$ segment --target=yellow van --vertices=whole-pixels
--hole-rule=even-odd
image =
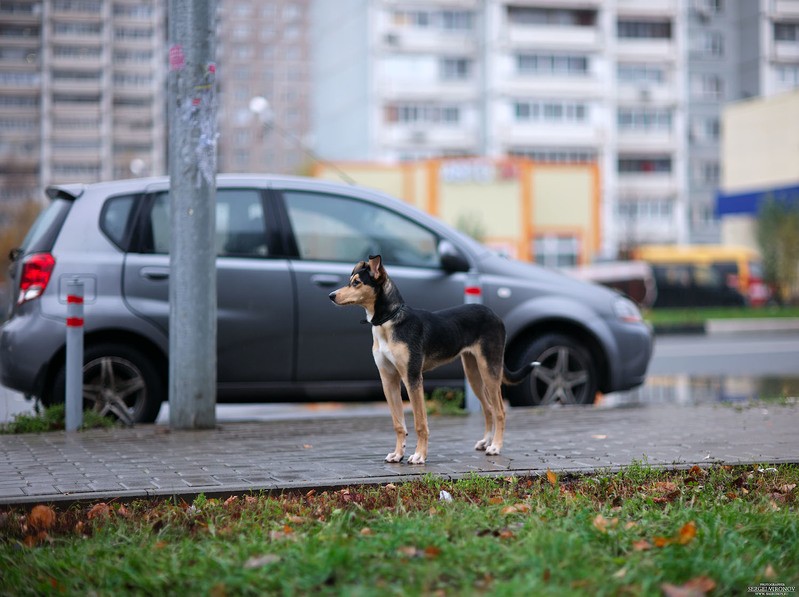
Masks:
[[[763,281],[762,262],[758,252],[748,247],[720,245],[648,245],[640,247],[633,252],[634,258],[647,262],[652,266],[657,288],[657,297],[654,307],[739,305],[762,306],[771,298],[770,290]]]

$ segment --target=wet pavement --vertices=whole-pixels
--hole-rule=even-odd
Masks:
[[[540,474],[549,469],[558,472],[611,471],[638,461],[665,468],[715,464],[768,464],[799,462],[799,404],[790,399],[786,404],[736,406],[720,404],[670,405],[625,408],[571,407],[509,410],[505,449],[500,456],[489,457],[472,449],[482,433],[482,415],[430,417],[430,453],[426,465],[390,464],[382,460],[393,447],[393,433],[388,413],[351,415],[345,411],[252,422],[222,422],[213,430],[173,431],[161,424],[73,433],[60,432],[0,436],[0,505],[158,496],[228,495],[251,491],[272,491],[342,486],[350,484],[400,482],[430,474],[452,479],[475,474],[500,476]],[[411,431],[408,455],[415,439]],[[408,413],[408,429],[414,428]]]

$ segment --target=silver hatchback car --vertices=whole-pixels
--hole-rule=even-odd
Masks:
[[[484,302],[504,319],[508,334],[506,360],[511,369],[534,360],[543,363],[526,383],[505,389],[511,405],[594,402],[596,393],[630,389],[644,382],[654,339],[635,304],[613,290],[585,283],[541,267],[500,257],[475,241],[409,205],[375,191],[313,179],[259,175],[219,175],[217,184],[216,235],[207,242],[216,244],[218,291],[218,402],[360,399],[381,396],[379,377],[371,356],[371,335],[357,310],[336,310],[327,297],[331,289],[344,285],[354,264],[372,254],[380,254],[409,304],[432,311],[464,302],[464,289],[470,275],[478,274]],[[84,400],[86,407],[113,414],[128,423],[153,421],[167,396],[169,291],[169,181],[166,177],[51,187],[46,191],[51,201],[30,230],[10,269],[14,295],[0,335],[0,383],[49,404],[64,400],[66,283],[77,276],[85,286]],[[431,385],[463,385],[459,362],[435,370],[424,378]]]

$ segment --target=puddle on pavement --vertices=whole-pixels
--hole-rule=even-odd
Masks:
[[[787,399],[799,400],[799,377],[701,376],[675,375],[650,375],[643,386],[632,391],[610,394],[602,398],[598,405],[602,407],[617,407],[684,404],[689,405],[715,403],[744,403],[758,400],[763,401],[781,402]]]

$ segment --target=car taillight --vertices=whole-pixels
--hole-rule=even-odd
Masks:
[[[50,280],[55,263],[54,257],[48,253],[37,253],[25,257],[22,263],[22,269],[20,279],[20,283],[19,294],[17,302],[18,305],[30,300],[36,299],[43,294]]]

